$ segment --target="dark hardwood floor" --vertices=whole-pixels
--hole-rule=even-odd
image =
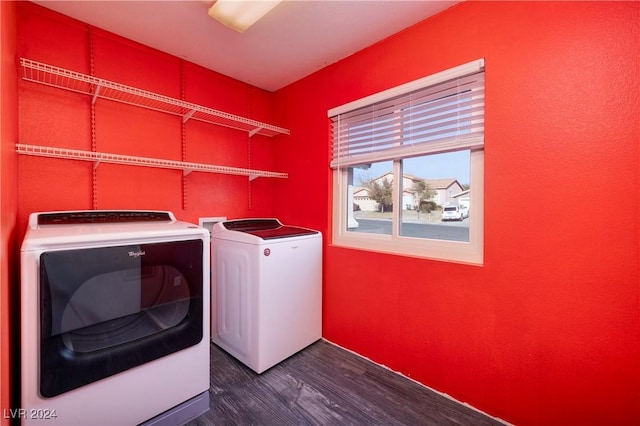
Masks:
[[[211,347],[210,412],[188,423],[189,426],[220,425],[441,425],[504,425],[464,405],[459,404],[420,385],[324,340],[320,340],[279,364],[259,375],[246,367],[215,345]]]

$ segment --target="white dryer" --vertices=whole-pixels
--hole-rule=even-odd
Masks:
[[[256,372],[261,373],[321,338],[322,325],[322,234],[318,231],[305,228],[284,225],[276,219],[242,219],[215,223],[211,231],[212,251],[212,341]]]
[[[21,251],[21,409],[10,412],[10,417],[25,424],[68,425],[174,425],[183,423],[209,410],[209,353],[210,347],[209,288],[210,239],[208,230],[188,223],[177,221],[171,212],[139,211],[72,211],[34,213],[30,215],[28,228]]]

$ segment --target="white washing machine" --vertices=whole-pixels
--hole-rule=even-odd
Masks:
[[[322,234],[318,231],[299,227],[285,226],[276,219],[242,219],[215,223],[212,229],[212,341],[256,372],[261,373],[321,338],[322,325]]]
[[[171,212],[129,211],[77,211],[32,213],[21,250],[21,392],[20,410],[11,410],[11,417],[25,424],[96,425],[181,424],[209,410],[210,296],[210,236],[206,229],[176,219]]]

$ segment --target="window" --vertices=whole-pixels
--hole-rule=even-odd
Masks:
[[[483,264],[483,177],[484,155],[484,60],[477,60],[332,109],[328,113],[332,126],[332,155],[331,166],[334,170],[333,207],[333,244],[349,247],[472,264]]]

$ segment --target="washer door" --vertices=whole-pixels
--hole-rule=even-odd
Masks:
[[[45,252],[40,257],[40,394],[45,397],[55,396],[199,343],[203,337],[202,326],[203,247],[201,240]]]

